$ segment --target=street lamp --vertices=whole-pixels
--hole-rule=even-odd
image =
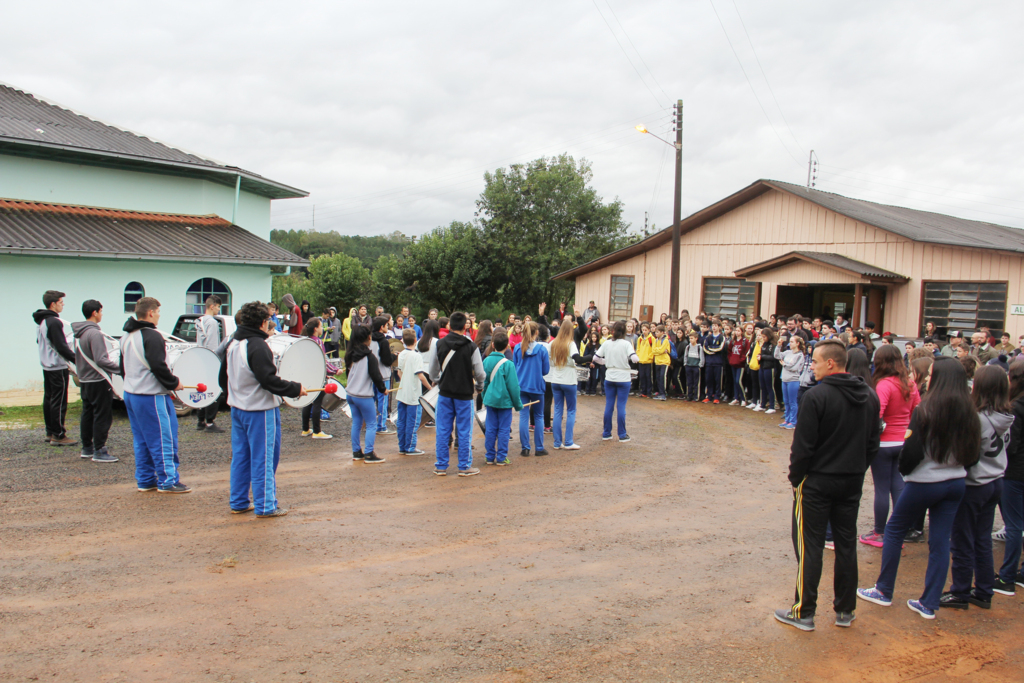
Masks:
[[[681,208],[681,184],[683,102],[680,98],[677,102],[675,116],[675,122],[676,142],[672,143],[651,132],[641,124],[634,127],[641,133],[651,135],[661,141],[675,148],[676,152],[675,175],[675,191],[673,221],[673,233],[670,278],[670,316],[678,315],[679,309],[680,236]]]

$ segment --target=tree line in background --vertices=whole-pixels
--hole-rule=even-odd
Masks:
[[[622,204],[617,199],[606,204],[593,188],[591,164],[584,159],[577,162],[570,156],[563,155],[505,167],[484,175],[485,184],[472,222],[454,221],[415,239],[398,232],[385,236],[366,237],[304,231],[272,231],[271,242],[310,260],[309,268],[274,278],[272,300],[279,302],[285,293],[292,293],[297,301],[308,300],[315,312],[334,305],[345,318],[348,309],[363,303],[396,313],[406,303],[421,314],[434,307],[448,314],[455,310],[476,310],[478,319],[501,317],[507,312],[523,313],[534,310],[539,302],[572,302],[573,282],[553,281],[550,277],[640,239],[622,219]]]

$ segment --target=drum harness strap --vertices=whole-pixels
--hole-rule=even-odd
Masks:
[[[501,358],[492,370],[490,377],[488,381],[491,383],[493,383],[498,370],[504,363],[508,362],[508,358]]]
[[[137,340],[141,338],[142,330],[131,333],[125,340],[125,345],[129,345],[138,359],[146,369],[151,371],[151,367],[145,358],[144,354],[138,349]]]
[[[75,349],[81,352],[81,355],[86,359],[90,366],[100,374],[112,387],[113,385],[111,377],[105,370],[101,369],[93,359],[82,349],[77,338],[74,341]]]

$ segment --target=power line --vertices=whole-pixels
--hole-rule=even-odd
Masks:
[[[647,83],[643,76],[637,68],[622,44],[619,40],[614,30],[611,25],[607,20],[597,3],[596,0],[592,0],[594,6],[597,11],[608,28],[620,49],[646,88],[659,105],[663,104]]]
[[[633,42],[611,6],[609,1],[605,0],[605,4],[607,5],[609,10],[624,35],[652,79],[666,98],[666,100],[671,101],[671,99],[657,80],[652,71]]]
[[[889,177],[875,174],[854,169],[850,169],[829,164],[825,164],[821,166],[826,169],[834,169],[860,175],[868,176],[867,182],[897,186],[908,190],[925,194],[931,194],[935,196],[948,197],[950,193],[979,197],[983,200],[989,200],[994,199],[1024,206],[1024,201],[1003,197],[992,196],[923,183],[917,181],[902,179],[893,179]],[[996,206],[1011,209],[1018,209],[1022,207],[1010,206],[993,202],[970,199],[963,199],[963,201],[970,201],[990,206]],[[919,187],[939,190],[941,194],[927,192],[916,188]],[[832,175],[844,176],[845,174],[829,170]],[[866,180],[855,176],[846,176],[858,180]],[[875,177],[883,179],[875,181]]]
[[[755,89],[729,36],[722,20],[714,4],[713,0],[709,0],[709,2],[726,38],[732,52],[761,110],[780,143],[794,162],[803,169],[804,164],[798,160],[791,152],[768,115]]]
[[[790,134],[798,145],[798,149],[804,149],[792,130],[777,99],[757,54],[757,53],[741,15],[735,0],[731,0],[733,5],[756,61],[775,104]]]

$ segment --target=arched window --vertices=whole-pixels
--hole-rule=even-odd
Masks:
[[[136,304],[138,300],[145,296],[145,290],[141,283],[133,281],[127,284],[124,291],[124,313],[134,313]]]
[[[202,278],[192,283],[188,288],[186,294],[186,313],[204,314],[205,310],[205,301],[211,295],[217,295],[222,299],[221,314],[226,315],[231,315],[231,292],[223,282],[213,278]]]

